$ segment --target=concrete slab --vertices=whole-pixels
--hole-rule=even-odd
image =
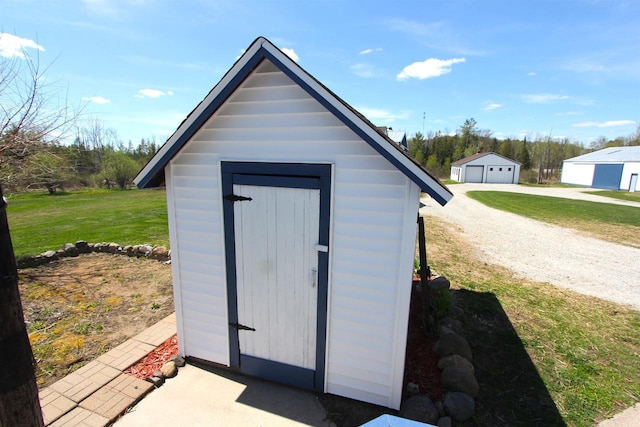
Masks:
[[[313,393],[237,374],[220,369],[199,367],[189,364],[179,370],[177,377],[167,380],[163,386],[148,395],[115,423],[116,427],[130,427],[154,425],[187,425],[191,427],[218,425],[238,426],[242,425],[279,426],[331,426],[325,410]]]

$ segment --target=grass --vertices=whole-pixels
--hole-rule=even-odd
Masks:
[[[601,191],[591,191],[587,193],[616,199],[621,200],[636,202],[640,202],[640,192],[614,191],[608,191],[605,190]]]
[[[478,413],[468,425],[555,425],[592,426],[640,400],[640,313],[618,305],[546,284],[515,278],[509,270],[482,262],[469,255],[473,252],[469,243],[461,239],[453,228],[433,217],[427,217],[427,236],[430,264],[437,273],[447,276],[453,284],[456,306],[463,310],[457,317],[463,322],[474,354],[474,363],[481,390],[477,403]]]
[[[85,240],[89,242],[114,242],[122,244],[140,244],[145,243],[168,246],[168,227],[165,191],[115,190],[94,190],[88,191],[64,193],[54,196],[42,193],[15,195],[10,198],[7,211],[14,250],[17,258],[38,254],[45,251],[58,249],[65,243],[74,243],[79,240]]]
[[[468,191],[467,196],[490,207],[513,213],[537,220],[584,232],[609,241],[636,247],[640,247],[640,209],[636,207],[544,196],[517,193],[493,191]]]

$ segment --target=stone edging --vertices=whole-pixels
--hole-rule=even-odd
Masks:
[[[101,253],[107,253],[124,255],[132,257],[143,257],[153,259],[167,263],[171,263],[171,251],[163,246],[152,246],[148,244],[123,246],[113,242],[91,243],[81,240],[74,244],[70,243],[65,243],[61,249],[47,251],[35,256],[21,258],[17,260],[17,264],[18,268],[26,268],[39,266],[66,257],[75,257],[81,254],[96,252]]]
[[[440,359],[437,366],[441,371],[442,384],[446,392],[442,401],[432,402],[428,396],[421,394],[417,385],[411,383],[407,385],[408,392],[414,395],[403,401],[400,413],[402,417],[431,424],[435,424],[439,427],[452,426],[452,420],[463,422],[471,418],[475,413],[475,399],[479,392],[479,385],[475,376],[474,367],[472,363],[472,353],[469,343],[463,336],[462,323],[450,317],[444,317],[441,321],[441,326],[439,332],[439,338],[433,347],[433,352],[438,355]],[[427,284],[431,288],[448,292],[450,287],[450,281],[443,276],[439,276]]]

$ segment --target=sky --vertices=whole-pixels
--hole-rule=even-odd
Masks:
[[[375,124],[407,132],[409,138],[417,132],[453,133],[469,118],[475,118],[478,129],[491,131],[496,138],[564,138],[587,145],[601,137],[609,139],[634,134],[640,122],[640,1],[580,0],[463,1],[457,0],[374,1],[320,0],[257,1],[235,0],[0,0],[0,60],[26,61],[27,57],[38,60],[45,73],[47,95],[84,108],[78,127],[98,120],[104,127],[116,131],[120,141],[138,143],[142,137],[164,142],[258,36],[266,37],[321,82]]]

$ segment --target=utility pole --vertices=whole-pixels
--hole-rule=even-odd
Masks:
[[[427,113],[423,112],[423,120],[422,133],[423,137],[425,135],[424,131],[425,133],[425,120],[426,114]]]
[[[32,426],[39,427],[44,425],[35,375],[35,363],[25,324],[18,286],[18,278],[16,261],[10,236],[6,212],[7,203],[0,186],[0,426]]]

